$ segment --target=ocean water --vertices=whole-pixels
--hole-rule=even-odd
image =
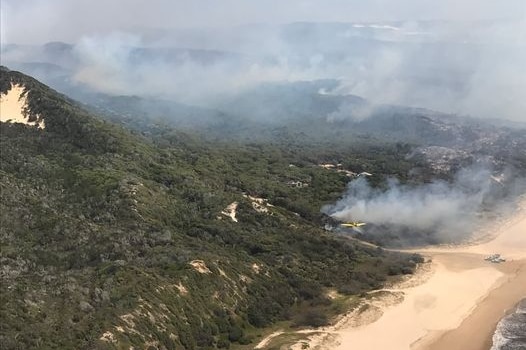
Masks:
[[[519,304],[516,310],[502,319],[498,324],[493,337],[493,345],[491,350],[526,350],[526,297]]]

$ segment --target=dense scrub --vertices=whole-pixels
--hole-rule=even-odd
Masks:
[[[266,144],[227,144],[203,141],[198,137],[164,128],[153,137],[144,137],[94,117],[69,100],[22,74],[3,70],[0,85],[3,92],[11,81],[28,87],[29,109],[45,118],[46,130],[41,130],[20,124],[0,124],[0,209],[1,277],[0,342],[5,349],[76,349],[115,348],[202,349],[227,348],[233,343],[251,343],[251,330],[269,325],[279,320],[291,319],[299,325],[318,325],[326,322],[331,302],[325,295],[329,288],[348,294],[357,294],[380,287],[388,276],[412,272],[418,257],[393,253],[359,244],[322,230],[319,207],[339,197],[349,179],[343,174],[318,167],[318,162],[341,161],[348,167],[365,167],[381,173],[387,159],[396,160],[397,147],[374,149],[356,148],[356,157],[331,152],[295,149]],[[221,213],[231,202],[238,202],[237,223]],[[258,210],[249,196],[267,199],[266,211]],[[411,166],[402,162],[397,171],[403,174]],[[291,186],[291,181],[303,182],[305,187]]]

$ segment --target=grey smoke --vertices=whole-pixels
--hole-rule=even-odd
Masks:
[[[336,111],[329,113],[326,118],[327,122],[331,123],[334,122],[349,120],[356,122],[362,121],[370,117],[378,107],[367,103],[359,103],[343,102]]]
[[[458,172],[452,182],[437,180],[427,184],[417,186],[401,184],[395,179],[388,180],[387,189],[372,188],[365,178],[359,178],[350,182],[343,198],[333,205],[324,207],[323,211],[334,218],[341,221],[363,221],[371,224],[404,226],[416,230],[433,231],[441,238],[464,237],[479,223],[480,211],[492,188],[491,172],[487,168],[473,167]]]
[[[234,95],[264,82],[294,81],[305,79],[310,80],[320,78],[321,74],[290,66],[286,61],[266,63],[261,60],[234,53],[219,51],[195,50],[197,58],[187,54],[142,57],[136,53],[144,48],[140,37],[123,33],[114,33],[104,36],[83,37],[74,47],[74,54],[78,61],[73,77],[73,81],[84,84],[97,91],[117,95],[133,95],[166,98],[199,105],[205,105],[223,95]],[[165,48],[151,47],[143,50],[161,50]],[[208,55],[218,56],[206,59]]]
[[[163,97],[194,104],[209,104],[227,94],[233,95],[263,83],[337,79],[341,85],[330,93],[345,95],[354,94],[368,99],[374,104],[394,104],[428,108],[451,113],[525,121],[526,100],[523,96],[526,89],[526,3],[520,0],[496,2],[487,0],[443,1],[414,0],[390,1],[329,0],[322,3],[311,0],[282,2],[229,0],[221,2],[205,0],[191,2],[159,0],[145,2],[137,0],[115,0],[103,5],[89,1],[4,0],[2,4],[2,45],[9,43],[41,43],[58,40],[73,42],[77,59],[76,65],[71,67],[72,81],[105,93]],[[133,53],[136,47],[155,48],[189,48],[199,50],[218,50],[229,54],[205,65],[197,62],[191,57],[175,62],[168,57],[138,57]],[[26,48],[18,52],[2,52],[2,63],[42,60],[42,56]],[[345,117],[347,106],[341,106],[341,111],[327,117],[336,120]],[[360,120],[370,115],[366,111],[354,111],[353,118]]]

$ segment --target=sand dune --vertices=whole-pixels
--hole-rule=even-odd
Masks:
[[[25,111],[27,104],[26,97],[24,93],[25,89],[23,86],[13,84],[6,94],[0,94],[0,121],[4,122],[21,123],[34,126],[38,126],[40,128],[45,128],[44,121],[36,118],[36,121],[30,121],[28,117],[24,111]]]
[[[382,316],[374,322],[365,325],[357,326],[351,322],[340,322],[339,326],[325,330],[328,340],[321,346],[311,347],[316,349],[353,350],[375,350],[379,349],[402,350],[416,349],[449,350],[474,350],[489,349],[491,345],[491,337],[499,319],[521,299],[526,296],[526,205],[488,242],[471,246],[445,247],[430,248],[419,251],[432,260],[432,273],[419,285],[406,287],[401,285],[398,290],[404,293],[403,301],[393,306],[385,307]],[[484,260],[485,255],[499,253],[508,260],[504,263],[496,264]]]

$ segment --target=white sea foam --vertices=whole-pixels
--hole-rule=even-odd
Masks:
[[[526,349],[526,299],[523,299],[519,304],[515,312],[503,318],[499,323],[493,336],[493,344],[491,350],[522,350]]]

